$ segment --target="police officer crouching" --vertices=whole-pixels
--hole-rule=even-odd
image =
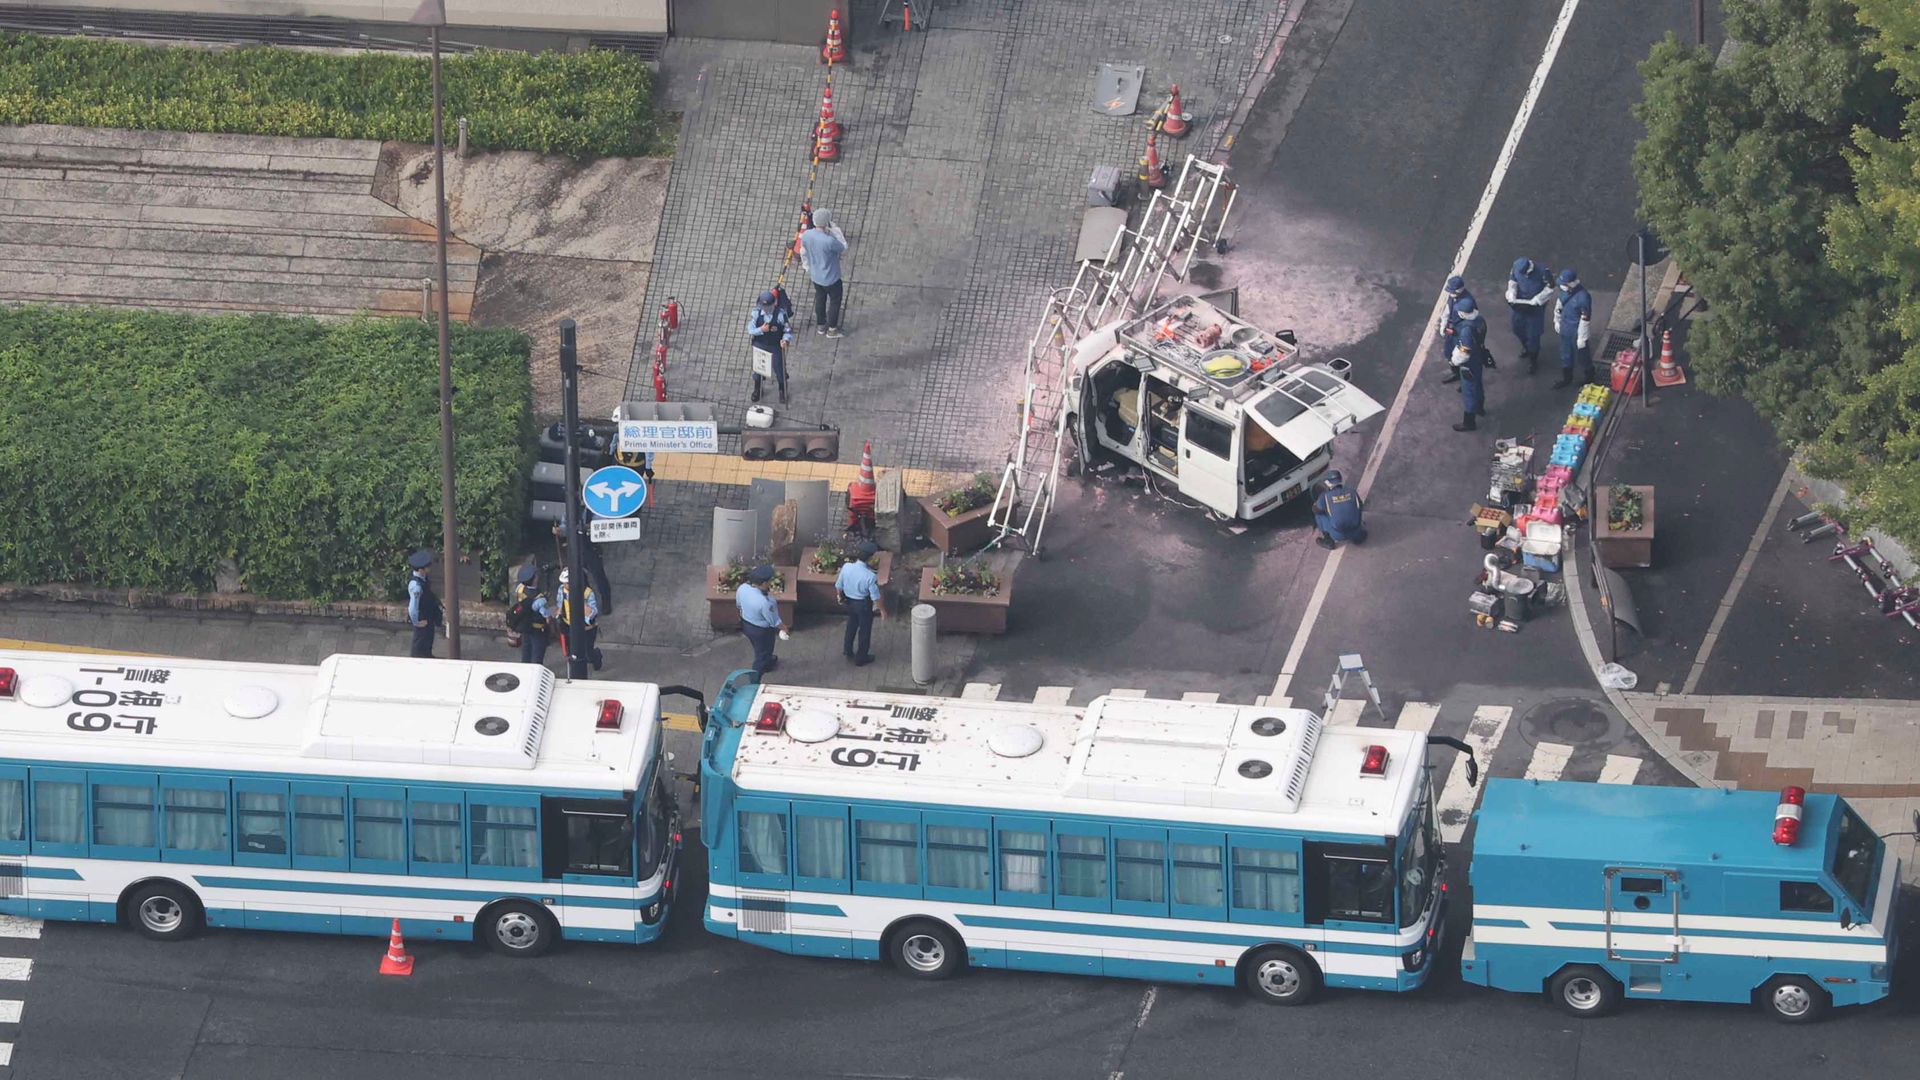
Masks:
[[[546,597],[537,588],[539,569],[532,561],[519,567],[508,613],[507,624],[510,634],[519,638],[520,659],[522,663],[543,664],[549,641],[549,624],[550,606]]]
[[[1320,546],[1331,549],[1344,540],[1362,544],[1368,535],[1363,523],[1363,503],[1359,496],[1345,486],[1340,471],[1330,470],[1323,479],[1323,489],[1316,499],[1312,510],[1318,534],[1315,540]]]
[[[412,632],[409,656],[415,658],[432,658],[435,631],[444,623],[444,615],[440,600],[431,588],[428,571],[434,557],[432,552],[422,549],[409,556],[408,563],[411,571],[407,586],[407,616]]]

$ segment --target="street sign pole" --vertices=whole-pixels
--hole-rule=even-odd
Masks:
[[[575,321],[565,318],[559,325],[560,335],[559,355],[562,385],[565,444],[564,525],[567,535],[566,570],[569,578],[566,634],[568,679],[584,679],[588,677],[590,657],[582,651],[583,615],[587,585],[582,568],[582,525],[580,513],[578,429],[579,425],[577,392],[578,370]]]

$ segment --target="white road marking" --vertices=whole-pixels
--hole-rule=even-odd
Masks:
[[[0,915],[0,937],[9,938],[36,939],[41,937],[43,924],[41,920],[11,915]]]
[[[1459,843],[1463,836],[1482,788],[1467,785],[1467,756],[1459,753],[1455,760],[1436,803],[1443,842]],[[1463,740],[1472,748],[1474,758],[1481,768],[1481,785],[1486,782],[1495,749],[1506,732],[1513,708],[1505,706],[1482,706],[1476,709]]]
[[[1564,771],[1573,753],[1572,746],[1550,742],[1541,742],[1536,745],[1523,778],[1528,780],[1551,781],[1558,780]]]
[[[1370,702],[1364,699],[1341,699],[1336,701],[1330,714],[1323,718],[1327,726],[1332,727],[1357,726],[1364,709]]]
[[[0,1000],[0,1023],[9,1024],[16,1024],[20,1022],[23,1009],[23,1002],[18,1000]]]
[[[1790,468],[1780,478],[1766,511],[1751,537],[1749,546],[1737,568],[1701,642],[1699,651],[1682,686],[1682,694],[1690,695],[1694,693],[1703,675],[1707,664],[1728,617],[1757,558],[1766,536],[1773,528],[1783,501],[1791,485],[1794,473]]]
[[[0,1067],[6,1067],[10,1065],[13,1049],[13,1045],[9,1042],[0,1042]]]
[[[1202,703],[1217,703],[1220,697],[1219,692],[1190,691],[1182,694],[1182,700],[1187,702]]]
[[[1438,704],[1422,702],[1407,702],[1403,706],[1394,725],[1398,730],[1430,733],[1440,707]]]
[[[1148,696],[1144,690],[1130,689],[1109,689],[1107,696],[1112,698],[1133,699],[1143,699]]]
[[[33,965],[33,960],[22,958],[0,957],[0,980],[13,981],[24,981],[30,978]]]
[[[1001,684],[970,682],[964,686],[961,696],[961,700],[973,700],[990,701],[997,700],[1001,689]]]
[[[1157,986],[1149,986],[1145,992],[1136,1018],[1135,1029],[1143,1028],[1146,1022],[1157,997]]]
[[[1034,703],[1040,705],[1065,705],[1069,704],[1074,688],[1070,686],[1040,686],[1035,690]]]
[[[1642,764],[1641,759],[1635,757],[1608,754],[1598,779],[1599,784],[1624,784],[1629,785],[1633,783]]]
[[[1485,223],[1516,154],[1517,149],[1580,0],[1563,0],[1562,6],[1469,225],[1468,232],[1456,252],[1450,274],[1464,274]],[[1420,375],[1429,368],[1445,298],[1442,292],[1436,299],[1417,348],[1370,452],[1356,490],[1363,500],[1367,497]],[[1349,544],[1336,548],[1323,565],[1273,690],[1275,696],[1285,694],[1294,676],[1314,625]]]

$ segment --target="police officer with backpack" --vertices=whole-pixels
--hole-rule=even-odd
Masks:
[[[531,559],[517,571],[507,620],[510,635],[518,635],[521,663],[543,664],[549,641],[549,618],[551,608],[546,596],[537,589],[539,567]]]
[[[431,587],[428,570],[434,559],[433,552],[423,549],[414,552],[408,559],[410,571],[407,587],[407,616],[412,632],[409,656],[415,658],[432,658],[435,632],[445,621],[441,602]]]

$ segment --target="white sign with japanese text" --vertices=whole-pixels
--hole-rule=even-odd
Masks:
[[[719,453],[718,424],[711,420],[630,420],[619,423],[619,451],[625,453],[675,452],[680,453]]]
[[[596,518],[589,522],[590,541],[597,543],[637,540],[641,537],[641,519],[637,517],[615,519]]]

